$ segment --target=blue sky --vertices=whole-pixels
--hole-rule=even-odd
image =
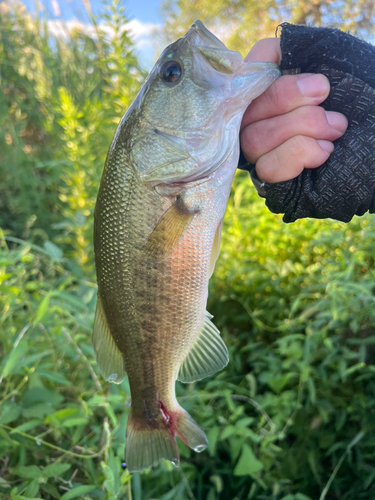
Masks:
[[[160,0],[127,0],[124,3],[128,17],[137,19],[146,23],[156,23],[160,22],[159,9]],[[82,0],[40,0],[40,2],[49,12],[51,17],[56,18],[56,8],[53,4],[56,2],[63,18],[66,20],[70,20],[75,17],[79,16],[79,13],[84,11]],[[100,0],[90,0],[92,11],[96,14],[102,9]],[[35,0],[22,0],[26,7],[31,11],[35,10]]]
[[[157,55],[154,51],[151,33],[156,26],[161,24],[161,18],[159,14],[160,0],[125,0],[124,4],[126,13],[130,21],[129,28],[139,56],[142,64],[146,69],[151,69]],[[85,22],[85,9],[82,0],[39,0],[39,4],[49,13],[49,18],[57,21],[59,20]],[[103,9],[100,0],[90,0],[91,7],[94,14],[98,14]],[[22,0],[30,12],[35,11],[35,0]]]

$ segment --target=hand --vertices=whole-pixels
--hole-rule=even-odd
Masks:
[[[306,168],[317,168],[325,162],[334,149],[333,141],[342,136],[348,125],[346,117],[340,113],[327,111],[318,106],[329,95],[330,85],[328,79],[320,74],[299,74],[297,75],[286,75],[279,78],[260,96],[251,103],[243,117],[240,134],[242,150],[247,161],[256,165],[256,172],[259,179],[269,183],[274,183],[289,180],[297,176]],[[255,44],[244,60],[251,61],[268,61],[280,63],[281,52],[279,39],[263,39]]]

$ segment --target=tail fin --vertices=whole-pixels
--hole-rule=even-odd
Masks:
[[[160,402],[160,418],[152,422],[148,421],[146,418],[141,420],[134,418],[131,411],[128,422],[126,442],[125,459],[129,472],[138,472],[144,469],[151,467],[162,459],[168,460],[178,467],[179,463],[179,453],[175,437],[177,435],[191,448],[197,452],[203,451],[207,446],[207,439],[203,431],[188,413],[180,407],[175,411],[170,411]]]
[[[174,437],[167,425],[163,422],[157,422],[151,426],[149,422],[145,419],[144,425],[132,418],[132,414],[130,414],[127,426],[127,431],[125,453],[125,460],[129,472],[138,472],[144,469],[151,467],[162,459],[170,460],[175,466],[179,466],[179,451]]]

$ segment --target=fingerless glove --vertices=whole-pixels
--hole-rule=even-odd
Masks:
[[[239,167],[249,171],[260,195],[265,198],[267,207],[274,213],[284,213],[283,222],[292,222],[301,218],[331,218],[347,222],[355,215],[362,215],[368,211],[375,213],[375,47],[348,34],[335,29],[296,26],[285,23],[281,25],[282,73],[322,73],[330,80],[331,90],[329,96],[321,105],[325,110],[341,112],[348,118],[349,123],[348,128],[344,135],[334,142],[335,150],[324,164],[316,169],[306,169],[297,177],[291,180],[274,184],[262,182],[257,178],[254,165],[249,165],[241,154]]]

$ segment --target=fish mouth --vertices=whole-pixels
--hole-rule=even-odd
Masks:
[[[201,21],[196,20],[187,33],[182,39],[187,41],[192,50],[194,55],[193,59],[196,63],[197,58],[205,61],[211,68],[224,75],[230,75],[237,71],[241,67],[242,59],[240,52],[230,50],[214,35],[205,27]],[[198,63],[198,72],[202,69]]]
[[[200,20],[194,21],[189,30],[183,38],[189,41],[190,44],[197,46],[201,46],[228,51],[225,45],[212,33],[206,28]]]

